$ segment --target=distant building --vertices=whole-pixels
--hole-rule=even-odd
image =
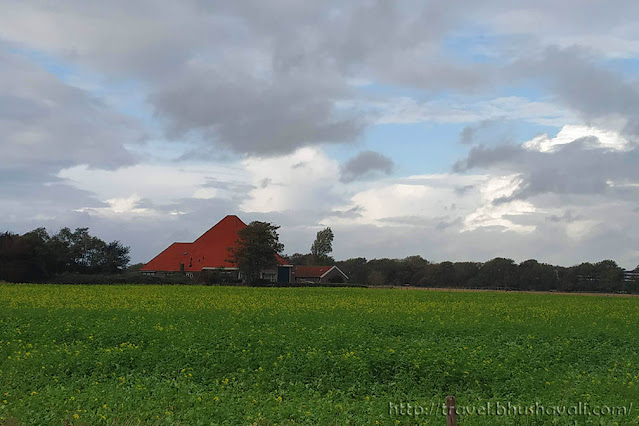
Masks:
[[[624,270],[624,281],[627,282],[639,282],[639,269],[636,269],[632,271],[628,271]]]
[[[293,270],[293,281],[299,283],[325,283],[329,282],[336,283],[342,283],[348,280],[348,276],[336,266],[295,266]]]
[[[229,249],[236,247],[238,238],[238,231],[248,226],[240,218],[234,215],[228,215],[192,243],[176,242],[171,245],[140,269],[143,274],[165,276],[176,273],[182,273],[192,278],[206,272],[225,272],[236,279],[240,278],[237,264],[229,260],[230,254]],[[292,265],[288,265],[286,261],[280,256],[276,255],[278,266],[271,270],[262,271],[262,279],[273,282],[292,282]]]

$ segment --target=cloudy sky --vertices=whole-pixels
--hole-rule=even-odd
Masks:
[[[61,227],[89,226],[93,234],[130,245],[133,262],[147,261],[173,241],[191,241],[227,214],[238,214],[244,221],[265,220],[281,225],[280,236],[287,253],[308,252],[317,230],[329,225],[335,230],[334,257],[402,257],[417,253],[430,260],[485,260],[498,256],[565,264],[613,258],[626,268],[639,264],[639,48],[639,2],[633,0],[445,1],[233,1],[75,1],[52,2],[0,0],[0,229],[22,233],[42,225],[54,232]]]

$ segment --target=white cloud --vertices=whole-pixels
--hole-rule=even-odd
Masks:
[[[535,231],[535,226],[529,225],[520,225],[508,219],[508,217],[537,212],[537,209],[530,203],[525,201],[495,202],[501,198],[510,196],[518,189],[520,182],[517,175],[513,176],[493,177],[480,187],[481,199],[480,204],[475,211],[466,216],[464,220],[464,231],[470,231],[480,227],[495,226],[501,227],[505,230],[527,233]]]
[[[242,163],[250,182],[256,187],[248,193],[248,198],[240,206],[243,211],[256,212],[280,212],[290,210],[301,210],[310,209],[327,210],[335,200],[341,198],[344,190],[339,182],[339,165],[337,161],[328,157],[320,148],[300,148],[290,155],[269,158],[249,157]]]
[[[597,138],[598,141],[596,145],[614,150],[625,150],[630,148],[630,142],[616,131],[600,129],[595,127],[579,125],[564,125],[555,137],[551,137],[546,134],[542,134],[523,144],[526,149],[544,152],[550,152],[555,150],[562,145],[571,143],[579,139],[591,137]]]
[[[424,219],[433,220],[447,216],[457,216],[462,212],[471,210],[473,201],[477,198],[472,193],[460,198],[455,189],[477,185],[486,178],[482,176],[435,175],[420,175],[397,180],[388,180],[375,183],[368,188],[354,194],[351,198],[351,203],[345,209],[357,206],[361,209],[361,217],[349,220],[361,224],[374,224],[378,226],[388,226],[393,224],[387,220],[393,218],[419,217]],[[334,219],[334,221],[346,221],[350,219]]]
[[[538,211],[531,203],[522,201],[497,202],[500,198],[509,196],[519,187],[519,181],[516,175],[504,176],[442,174],[413,176],[397,181],[378,182],[371,187],[354,194],[349,205],[342,207],[346,209],[358,207],[361,216],[349,218],[329,218],[326,223],[343,224],[374,225],[380,227],[396,226],[439,227],[457,224],[455,228],[458,232],[472,231],[482,227],[498,226],[502,229],[522,233],[528,233],[535,230],[535,226],[518,224],[510,219],[515,216],[533,213]]]
[[[205,199],[217,197],[229,198],[235,195],[231,192],[207,187],[208,178],[214,178],[220,180],[228,180],[231,184],[245,181],[242,170],[239,166],[231,164],[226,166],[194,164],[178,166],[174,164],[141,164],[122,168],[115,170],[101,170],[91,169],[83,165],[61,170],[57,176],[65,179],[78,188],[95,193],[100,200],[118,199],[130,199],[134,194],[138,194],[141,199],[149,199],[155,204],[169,204],[178,200],[188,198],[196,198]]]
[[[75,210],[76,212],[89,213],[89,214],[104,218],[131,218],[144,216],[147,217],[158,216],[158,212],[152,209],[140,207],[137,205],[142,201],[141,197],[136,194],[132,194],[131,196],[124,198],[113,198],[106,200],[108,207],[95,207],[91,208],[87,207],[80,208]]]

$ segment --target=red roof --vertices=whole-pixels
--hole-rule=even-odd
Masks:
[[[181,264],[186,272],[198,272],[205,268],[237,268],[237,264],[229,261],[230,254],[228,249],[236,247],[238,237],[237,232],[247,226],[238,216],[228,215],[192,243],[173,243],[139,270],[144,271],[181,271]],[[279,264],[287,264],[280,256],[276,255]]]
[[[298,278],[318,278],[320,277],[330,270],[334,266],[295,266],[295,276]]]

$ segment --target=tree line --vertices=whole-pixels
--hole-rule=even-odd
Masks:
[[[439,287],[547,291],[622,292],[639,292],[639,280],[625,280],[624,269],[611,259],[595,263],[583,263],[569,267],[565,267],[543,263],[531,259],[517,264],[514,260],[506,258],[496,258],[486,262],[430,262],[420,256],[412,256],[402,259],[376,259],[354,258],[334,263],[350,277],[349,281],[374,286],[388,285],[399,286]]]
[[[334,234],[330,227],[318,232],[309,253],[284,256],[290,265],[335,265],[348,275],[350,283],[372,286],[402,286],[499,289],[546,291],[639,292],[639,265],[632,280],[624,272],[612,259],[566,267],[542,263],[532,259],[517,264],[514,260],[500,257],[486,262],[431,262],[418,255],[399,259],[366,259],[361,257],[338,261],[330,256]],[[118,275],[122,277],[111,282],[125,282],[133,276],[134,282],[167,283],[187,283],[186,277],[172,277],[165,280],[124,274],[129,262],[129,248],[118,241],[107,243],[89,233],[88,228],[77,228],[74,232],[65,227],[52,236],[42,227],[22,235],[6,232],[0,235],[0,280],[15,282],[65,282],[80,283],[87,280],[97,283],[104,277]],[[238,233],[238,246],[228,254],[235,261],[248,281],[258,281],[261,270],[274,267],[277,263],[275,255],[282,253],[284,246],[279,242],[278,227],[267,222],[254,222]],[[141,264],[129,268],[129,272],[138,269]],[[77,277],[69,282],[69,276]]]
[[[499,289],[545,291],[639,292],[639,282],[637,278],[629,280],[625,277],[624,270],[614,260],[605,260],[595,263],[586,262],[570,267],[565,267],[543,263],[533,259],[527,260],[518,264],[512,259],[498,257],[486,262],[431,262],[417,255],[399,259],[386,258],[369,260],[359,257],[337,262],[330,256],[334,235],[330,227],[318,232],[309,254],[296,253],[286,258],[290,263],[296,265],[335,265],[348,275],[350,282],[372,286],[406,286],[460,288]],[[639,272],[639,266],[634,270]]]
[[[41,227],[21,235],[9,232],[0,233],[0,280],[12,282],[39,282],[46,281],[63,274],[83,274],[87,275],[104,274],[118,274],[124,271],[130,260],[129,254],[130,248],[117,241],[108,243],[96,237],[89,234],[88,228],[77,228],[73,231],[65,227],[55,234],[49,235],[46,229]]]

